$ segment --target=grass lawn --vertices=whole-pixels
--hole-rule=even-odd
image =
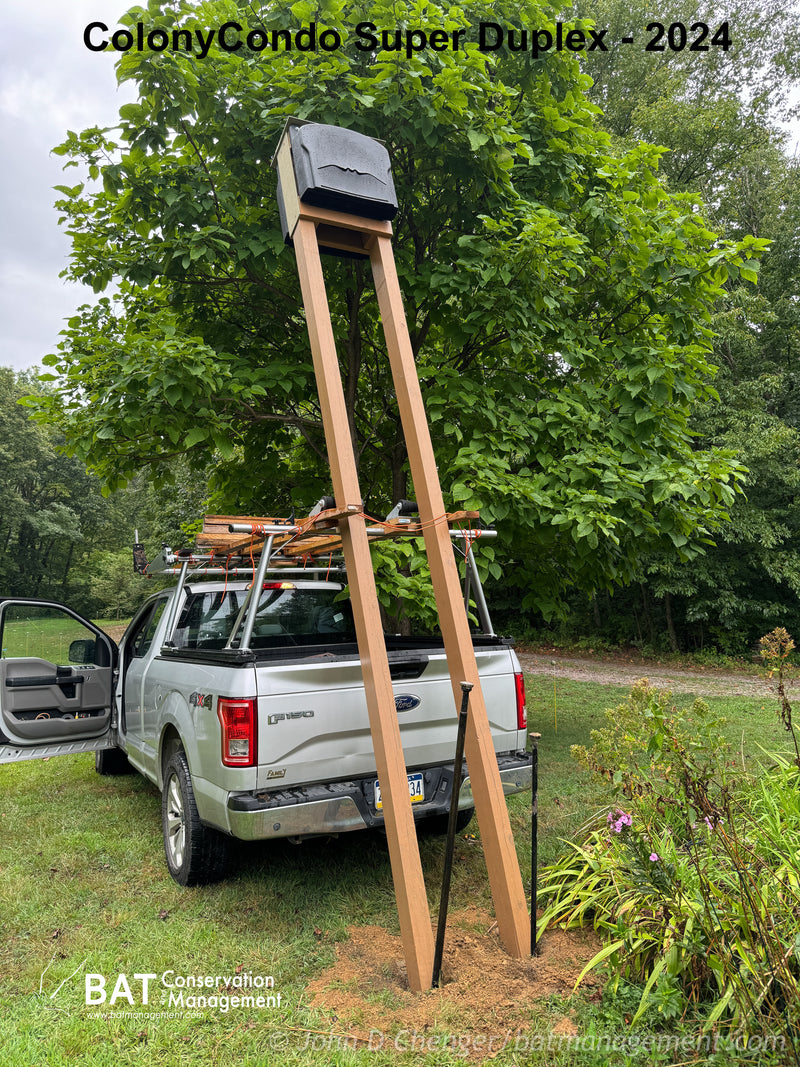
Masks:
[[[159,793],[140,777],[101,778],[95,774],[91,756],[73,756],[1,767],[0,775],[0,1063],[13,1067],[78,1063],[97,1065],[234,1063],[246,1067],[270,1064],[381,1064],[401,1061],[446,1065],[466,1062],[457,1050],[440,1050],[413,1056],[314,1045],[310,1033],[330,1034],[337,1020],[309,1006],[307,984],[335,960],[335,943],[347,938],[347,927],[374,924],[398,933],[388,852],[380,835],[352,834],[335,841],[310,841],[299,847],[282,842],[240,846],[236,871],[221,885],[193,890],[180,889],[167,874],[162,852]],[[623,700],[626,690],[558,680],[555,730],[552,678],[528,677],[529,728],[540,731],[540,863],[551,862],[563,848],[562,841],[609,798],[569,758],[569,745],[588,742],[589,731],[602,723],[604,709]],[[134,973],[272,976],[281,1005],[268,1009],[206,1010],[203,1018],[100,1018],[99,1011],[159,1012],[160,984],[145,1008]],[[757,754],[756,741],[767,747],[785,747],[773,708],[758,700],[735,697],[708,700],[729,718],[731,739],[748,754]],[[458,838],[450,910],[491,904],[479,840]],[[105,1009],[84,1004],[84,971],[107,976],[109,995],[119,973],[128,974],[136,1006],[121,998]],[[653,1059],[610,1060],[608,1056],[524,1055],[509,1048],[491,1060],[499,1064],[646,1063]],[[530,799],[525,795],[510,799],[511,818],[527,890],[530,867]],[[420,845],[432,914],[437,913],[443,839],[425,837]],[[578,1017],[590,1028],[595,1008],[583,1003]]]

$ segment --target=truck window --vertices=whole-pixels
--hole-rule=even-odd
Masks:
[[[255,619],[252,642],[253,648],[262,648],[285,644],[307,644],[352,641],[356,639],[350,600],[336,601],[339,589],[278,588],[264,590]]]
[[[57,606],[26,604],[9,605],[4,613],[0,645],[2,658],[38,658],[59,666],[80,665],[110,666],[106,645],[96,640],[96,635],[68,613]]]
[[[355,630],[349,601],[336,601],[339,590],[335,588],[304,588],[288,587],[264,589],[254,623],[251,647],[256,649],[282,646],[355,641]],[[174,636],[175,647],[189,649],[222,649],[227,643],[246,596],[246,590],[190,592],[180,614]]]
[[[222,649],[227,642],[246,595],[246,590],[199,591],[188,595],[179,617],[174,636],[174,643],[177,648],[198,649]]]
[[[166,598],[161,598],[154,603],[139,624],[138,632],[134,635],[131,641],[131,651],[134,658],[144,657],[148,652],[152,643],[156,629],[167,603]]]

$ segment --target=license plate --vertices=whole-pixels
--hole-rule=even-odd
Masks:
[[[424,792],[423,777],[421,773],[416,773],[407,775],[408,781],[409,793],[412,804],[424,801]],[[376,778],[374,783],[375,799],[375,804],[376,810],[380,811],[383,807],[379,782]]]

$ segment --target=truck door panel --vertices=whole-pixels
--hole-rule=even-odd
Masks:
[[[41,746],[51,742],[58,743],[59,751],[69,751],[62,743],[99,738],[109,732],[112,718],[112,690],[116,651],[114,643],[98,628],[61,605],[40,601],[0,601],[0,728],[4,762],[13,759],[13,754],[4,746]]]

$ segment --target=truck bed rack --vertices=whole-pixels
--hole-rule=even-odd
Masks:
[[[413,501],[401,501],[385,520],[374,519],[364,513],[360,503],[336,508],[330,498],[323,498],[304,520],[267,517],[206,515],[194,547],[173,551],[167,544],[149,564],[138,544],[134,550],[134,567],[140,574],[178,576],[178,587],[167,631],[167,646],[171,644],[181,592],[186,582],[198,578],[221,578],[252,577],[252,587],[260,587],[266,575],[324,576],[345,574],[342,559],[342,539],[338,529],[338,520],[356,514],[365,514],[368,538],[370,542],[423,536],[423,523],[412,519],[417,507]],[[465,605],[473,595],[483,632],[490,636],[494,634],[472,548],[473,542],[479,538],[496,536],[496,531],[471,525],[480,521],[477,511],[456,511],[444,515],[436,522],[447,523],[454,546],[465,561],[464,589]],[[249,650],[258,599],[251,596],[237,645],[240,650]]]
[[[321,573],[343,569],[340,563],[334,568],[331,561],[341,559],[342,543],[337,526],[338,520],[346,515],[362,513],[360,505],[349,505],[345,508],[326,508],[297,521],[280,518],[206,515],[194,548],[175,551],[165,545],[159,555],[149,563],[140,563],[136,568],[143,574],[179,575],[187,561],[193,576],[247,576],[253,574],[266,545],[269,551],[268,572]],[[370,542],[423,536],[423,525],[400,515],[384,520],[371,519],[367,531]],[[471,543],[481,537],[496,537],[496,531],[470,526],[465,530],[455,524],[479,521],[479,513],[475,511],[457,511],[443,516],[441,521],[448,523],[452,540]],[[328,565],[315,567],[308,564],[326,560]]]

